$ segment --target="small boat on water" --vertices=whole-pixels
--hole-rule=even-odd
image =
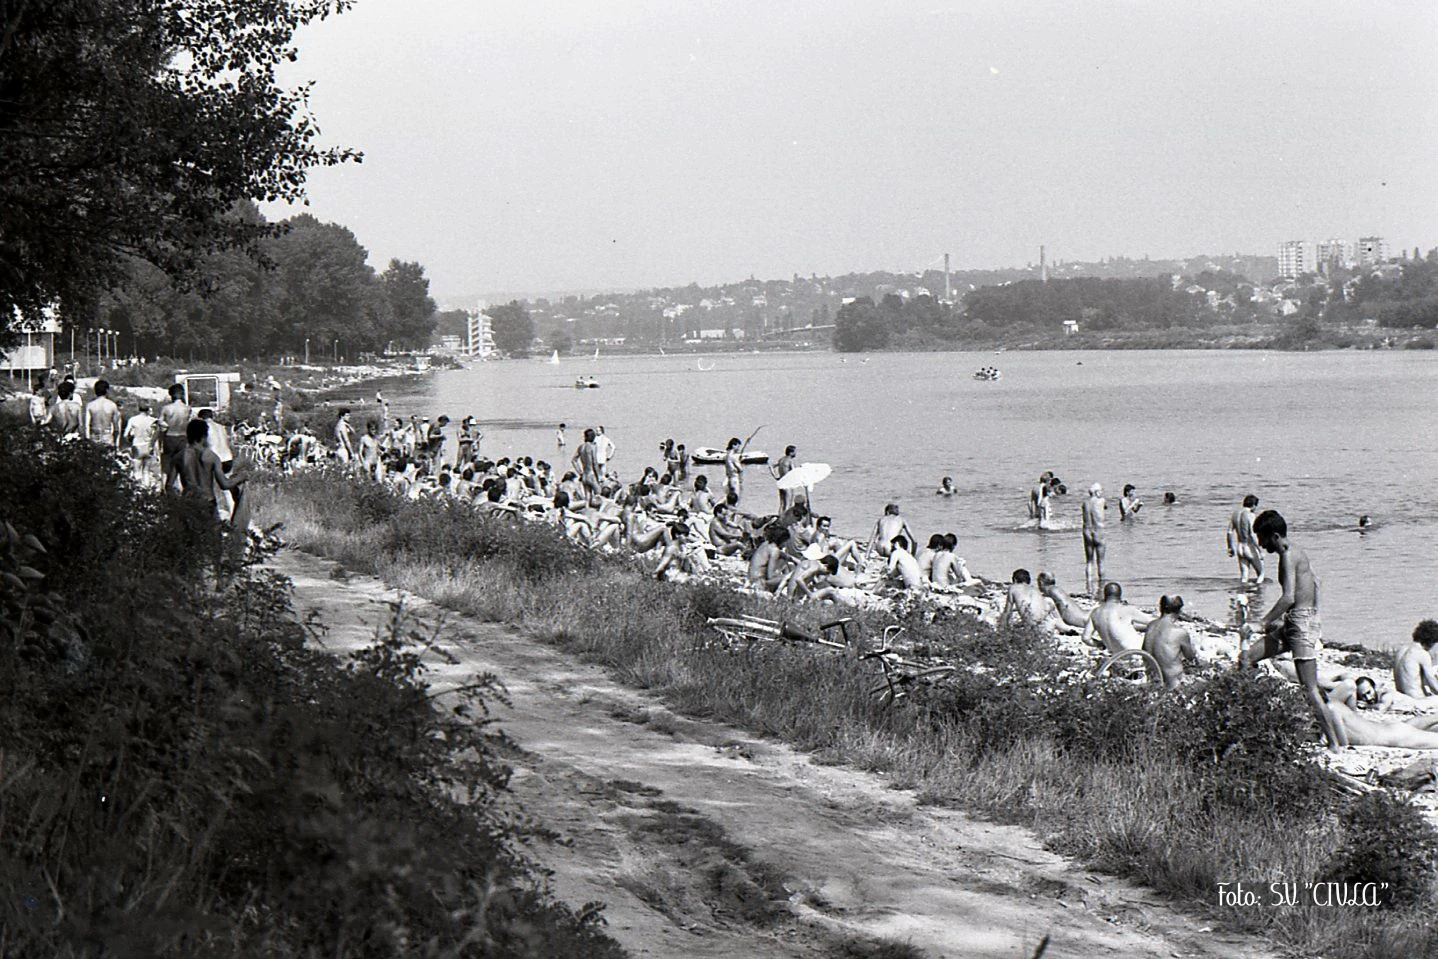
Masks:
[[[985,367],[980,369],[973,374],[973,378],[977,380],[991,381],[995,381],[1000,379],[1002,375],[1000,370],[996,367]]]
[[[722,464],[725,459],[725,450],[720,448],[706,447],[698,447],[691,454],[691,462],[702,465],[713,465]],[[763,451],[753,450],[748,450],[741,455],[741,462],[746,465],[762,465],[769,463],[769,455]]]
[[[552,365],[559,365],[561,361],[560,360],[559,353],[556,349],[550,358],[547,362]]]
[[[596,389],[600,388],[600,384],[596,378],[592,376],[580,376],[574,383],[575,389]]]

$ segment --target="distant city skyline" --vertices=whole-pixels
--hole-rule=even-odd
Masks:
[[[1431,245],[1438,234],[1438,189],[1430,159],[1438,138],[1438,5],[1385,0],[1359,5],[1329,0],[1258,5],[1229,1],[1186,5],[983,3],[740,2],[718,5],[617,2],[610,4],[365,0],[351,11],[303,31],[291,82],[314,79],[311,103],[326,141],[364,149],[365,163],[315,172],[308,213],[350,227],[380,269],[392,257],[424,263],[437,299],[477,290],[558,291],[642,288],[931,267],[950,252],[955,270],[1022,267],[1046,245],[1050,261],[1097,261],[1109,257],[1179,259],[1224,253],[1273,256],[1285,239],[1382,236],[1393,251]],[[276,219],[298,211],[268,205]]]

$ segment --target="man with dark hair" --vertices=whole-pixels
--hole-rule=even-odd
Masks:
[[[83,416],[83,435],[95,443],[113,448],[118,446],[121,433],[121,416],[119,408],[108,395],[110,384],[103,378],[97,380],[94,386],[95,398],[85,406]]]
[[[796,446],[790,445],[785,448],[784,455],[774,464],[769,468],[772,475],[776,481],[781,479],[795,468],[795,462],[797,451]],[[781,488],[778,490],[779,500],[779,508],[781,513],[788,509],[797,498],[798,491]]]
[[[1262,549],[1279,556],[1278,578],[1283,593],[1262,620],[1263,637],[1240,652],[1238,663],[1240,668],[1248,667],[1286,651],[1291,651],[1295,670],[1330,750],[1337,751],[1341,744],[1333,717],[1326,705],[1318,683],[1317,657],[1321,644],[1321,624],[1318,607],[1318,583],[1307,554],[1289,541],[1286,520],[1274,510],[1265,510],[1253,521],[1252,531]],[[1241,638],[1246,640],[1254,631],[1246,624],[1241,630]]]
[[[1007,591],[1004,607],[999,617],[997,625],[1001,628],[1010,624],[1015,615],[1018,619],[1018,625],[1024,627],[1038,627],[1048,619],[1050,613],[1047,598],[1031,583],[1031,575],[1027,569],[1020,568],[1013,571],[1011,584]]]
[[[1395,687],[1401,693],[1419,700],[1432,696],[1438,696],[1438,677],[1435,672],[1432,656],[1434,646],[1438,644],[1438,623],[1431,619],[1425,619],[1416,626],[1412,634],[1412,640],[1395,654],[1393,668]]]
[[[227,491],[234,490],[246,482],[247,477],[240,471],[227,474],[222,467],[219,457],[207,444],[209,433],[209,422],[196,418],[187,424],[186,434],[187,446],[177,458],[177,471],[183,494],[208,507],[210,516],[218,520],[218,502],[216,488]]]
[[[170,401],[159,410],[159,421],[164,430],[161,439],[161,456],[162,488],[167,491],[172,489],[178,475],[180,457],[186,447],[187,428],[192,418],[190,408],[185,400],[185,386],[176,382],[169,387]]]
[[[1197,657],[1190,634],[1179,622],[1183,607],[1182,596],[1161,596],[1159,604],[1159,617],[1152,621],[1145,631],[1143,649],[1151,655],[1158,664],[1165,686],[1170,689],[1177,687],[1183,678],[1185,661],[1194,662]]]
[[[595,444],[596,434],[593,428],[586,428],[583,433],[583,441],[572,458],[571,463],[577,470],[580,481],[589,495],[598,495],[601,487],[599,467]]]
[[[73,380],[65,379],[57,389],[58,399],[52,412],[51,423],[57,427],[62,436],[80,433],[82,409],[79,400],[74,398],[75,384]]]
[[[1254,515],[1253,510],[1259,504],[1259,498],[1253,494],[1246,494],[1241,506],[1232,513],[1227,534],[1228,555],[1237,559],[1242,582],[1262,583],[1264,578],[1264,566],[1261,548],[1253,530]]]

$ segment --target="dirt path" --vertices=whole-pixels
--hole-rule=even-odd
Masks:
[[[481,670],[499,674],[513,705],[495,707],[501,726],[522,749],[514,760],[513,794],[529,815],[558,835],[532,850],[554,873],[553,890],[573,906],[602,900],[610,933],[637,957],[725,957],[878,956],[876,942],[908,943],[926,956],[1029,957],[1046,935],[1050,957],[1260,957],[1274,954],[1266,944],[1211,931],[1205,924],[1174,911],[1153,893],[1080,869],[1042,848],[1029,832],[917,804],[912,793],[887,787],[881,776],[816,764],[804,755],[730,727],[676,717],[658,699],[614,682],[603,671],[505,626],[483,623],[407,598],[423,622],[445,621],[440,641],[461,665],[436,664],[431,680],[439,690]],[[318,610],[328,629],[325,645],[339,653],[368,643],[397,594],[373,578],[345,574],[332,563],[287,550],[272,564],[294,580],[299,610]]]

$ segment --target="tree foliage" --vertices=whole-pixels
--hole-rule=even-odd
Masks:
[[[310,169],[360,158],[355,151],[317,146],[319,130],[307,107],[307,85],[289,90],[279,83],[276,67],[295,58],[294,31],[349,6],[348,0],[47,0],[0,6],[0,317],[0,333],[13,326],[16,309],[30,319],[55,302],[74,312],[88,306],[137,257],[176,277],[186,275],[205,254],[249,243],[272,230],[265,222],[227,215],[239,200],[299,200]]]
[[[527,355],[534,336],[534,325],[528,310],[516,300],[507,304],[488,308],[484,311],[491,319],[491,329],[496,348],[501,352],[517,356]]]

